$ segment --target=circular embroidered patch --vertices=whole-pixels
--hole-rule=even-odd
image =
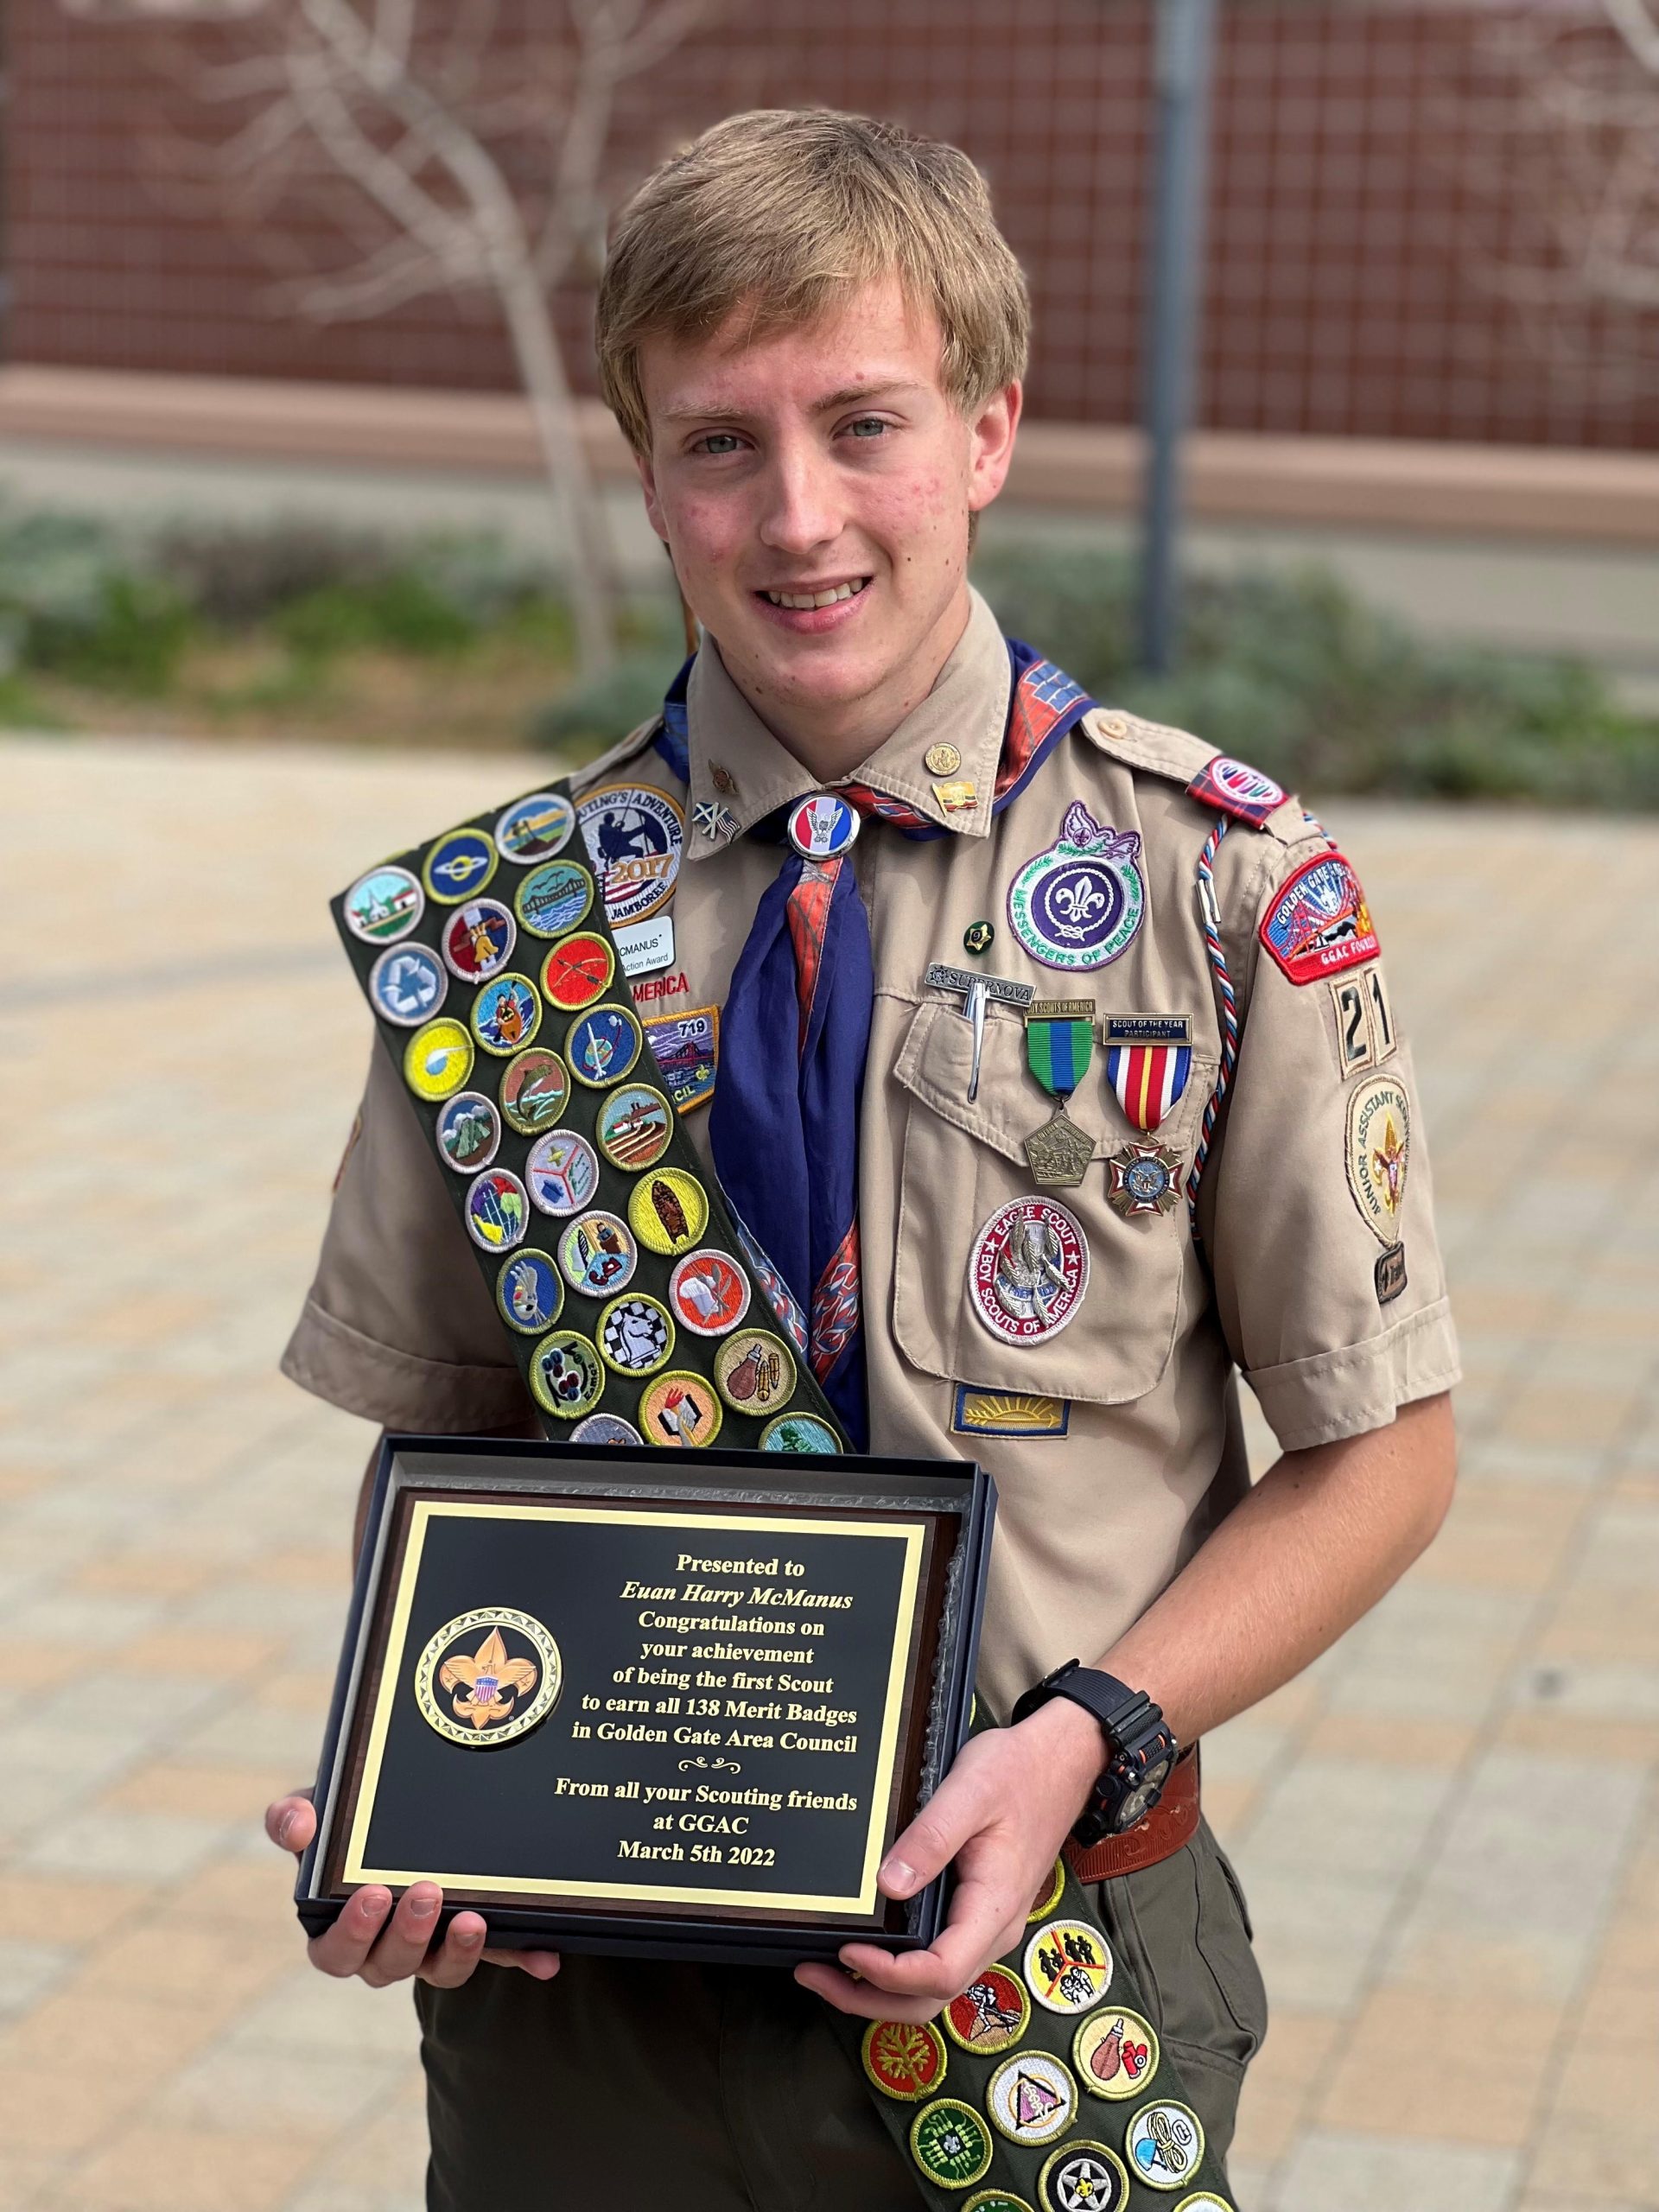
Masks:
[[[512,1254],[503,1264],[497,1276],[496,1297],[499,1311],[510,1327],[522,1334],[542,1335],[555,1326],[563,1306],[564,1287],[552,1259],[544,1252],[529,1248]]]
[[[514,902],[518,920],[531,935],[545,938],[560,937],[577,926],[586,918],[593,904],[595,888],[590,871],[579,861],[564,859],[537,868],[518,885]]]
[[[1161,2101],[1143,2107],[1133,2116],[1124,2141],[1132,2174],[1147,2187],[1170,2191],[1180,2188],[1195,2176],[1204,2152],[1204,2132],[1197,2115],[1189,2107],[1170,2101]]]
[[[609,1092],[601,1101],[595,1125],[595,1138],[601,1150],[613,1165],[629,1173],[638,1173],[655,1164],[667,1148],[674,1116],[666,1098],[651,1085],[628,1084]]]
[[[1060,2145],[1046,2160],[1039,2176],[1039,2201],[1043,2212],[1122,2212],[1128,2201],[1128,2177],[1122,2163],[1112,2150],[1096,2141],[1077,2140]]]
[[[441,939],[443,961],[452,974],[462,981],[485,982],[505,969],[517,940],[517,925],[509,909],[495,899],[468,900],[444,922]]]
[[[368,989],[374,1008],[386,1020],[400,1027],[412,1027],[440,1012],[448,992],[448,979],[436,957],[423,945],[394,946],[378,956],[370,973]]]
[[[503,1168],[490,1168],[476,1178],[466,1194],[465,1214],[468,1231],[474,1243],[488,1251],[504,1251],[521,1243],[528,1226],[528,1208],[524,1189],[518,1178]]]
[[[368,872],[351,886],[342,901],[342,915],[348,931],[359,940],[372,944],[388,944],[404,938],[416,927],[424,910],[425,898],[422,887],[407,869],[388,864]]]
[[[549,950],[543,964],[541,980],[543,992],[550,1005],[563,1012],[577,1012],[592,1005],[608,988],[614,974],[615,958],[608,941],[594,932],[581,931],[560,939]]]
[[[1220,2196],[1207,2190],[1185,2197],[1174,2209],[1174,2212],[1234,2212],[1234,2208]]]
[[[965,2189],[982,2177],[991,2164],[995,2145],[988,2126],[971,2107],[959,2100],[946,2097],[927,2106],[916,2115],[910,2131],[910,2145],[916,2164],[936,2185],[944,2190]]]
[[[474,1049],[471,1038],[458,1021],[445,1017],[424,1026],[410,1038],[404,1053],[404,1072],[408,1087],[418,1096],[433,1103],[451,1095],[464,1084],[474,1066]]]
[[[479,1091],[467,1090],[456,1094],[441,1107],[435,1127],[439,1149],[445,1164],[458,1173],[473,1173],[492,1163],[500,1142],[501,1122],[498,1109],[487,1096]]]
[[[760,1449],[770,1452],[838,1454],[844,1449],[841,1438],[824,1421],[814,1415],[792,1414],[778,1416],[767,1423],[760,1438]]]
[[[643,1048],[643,1035],[638,1018],[627,1008],[602,1005],[578,1017],[567,1032],[564,1054],[575,1080],[589,1088],[604,1088],[631,1074]]]
[[[709,1222],[709,1200],[702,1184],[687,1171],[671,1168],[658,1168],[639,1178],[628,1199],[628,1218],[641,1243],[656,1253],[672,1255],[683,1253],[698,1243]]]
[[[1248,764],[1230,756],[1217,755],[1208,764],[1204,773],[1217,793],[1226,798],[1248,816],[1260,812],[1270,812],[1285,801],[1286,792],[1277,782]]]
[[[1113,1971],[1112,1955],[1103,1936],[1084,1922],[1062,1918],[1048,1922],[1028,1940],[1024,1955],[1024,1974],[1029,1990],[1041,2005],[1055,2013],[1081,2015],[1098,2005],[1109,1986]]]
[[[1079,800],[1068,806],[1058,841],[1024,865],[1007,895],[1009,922],[1020,944],[1044,964],[1064,969],[1091,971],[1121,957],[1141,927],[1146,911],[1145,887],[1139,866],[1141,842],[1138,831],[1118,832],[1096,822]]]
[[[1020,1981],[1003,1966],[992,1965],[946,2006],[941,2019],[947,2032],[961,2048],[989,2057],[1015,2045],[1025,2034],[1030,2015],[1029,1999]]]
[[[550,1713],[558,1701],[562,1686],[562,1662],[558,1647],[544,1625],[528,1614],[509,1608],[472,1610],[442,1625],[426,1644],[416,1666],[415,1696],[423,1718],[441,1737],[469,1748],[491,1748],[524,1736]]]
[[[861,2049],[863,2069],[869,2081],[885,2095],[898,2101],[917,2101],[929,2095],[939,2086],[946,2072],[947,2053],[938,2031],[931,2023],[912,2024],[880,2020],[872,2022],[864,2031]]]
[[[961,2212],[1032,2212],[1032,2209],[1027,2201],[999,2188],[976,2192],[964,2202]]]
[[[596,1211],[582,1214],[561,1236],[557,1249],[558,1267],[568,1285],[582,1294],[598,1299],[620,1289],[632,1279],[638,1260],[638,1246],[626,1224],[613,1212]]]
[[[525,796],[503,812],[495,824],[494,841],[503,858],[521,867],[546,860],[563,850],[575,828],[575,814],[570,801],[561,794],[542,791]]]
[[[743,1319],[751,1301],[749,1278],[734,1257],[717,1248],[707,1247],[686,1254],[677,1262],[671,1274],[668,1288],[669,1302],[677,1321],[695,1334],[712,1338],[724,1335]]]
[[[800,801],[790,810],[786,823],[788,837],[796,852],[809,860],[823,861],[845,855],[855,843],[861,827],[860,817],[844,798],[831,793],[817,793]]]
[[[532,1041],[541,1021],[541,1003],[532,982],[522,974],[505,974],[486,983],[474,1001],[470,1016],[473,1033],[480,1046],[494,1056],[511,1056]]]
[[[1035,1902],[1027,1917],[1027,1925],[1048,1916],[1058,1907],[1065,1891],[1066,1871],[1065,1859],[1058,1858],[1046,1888]]]
[[[560,1058],[548,1047],[533,1046],[513,1057],[503,1072],[500,1091],[502,1112],[509,1126],[522,1135],[537,1136],[559,1121],[570,1090],[569,1073]]]
[[[595,1414],[581,1421],[571,1432],[571,1442],[609,1446],[638,1447],[644,1443],[639,1432],[629,1422],[620,1416],[608,1414]]]
[[[1182,1162],[1179,1155],[1166,1146],[1133,1142],[1107,1159],[1108,1202],[1122,1217],[1131,1217],[1166,1213],[1173,1211],[1179,1201],[1178,1182]]]
[[[734,1410],[749,1414],[766,1414],[782,1409],[793,1394],[798,1376],[793,1355],[781,1338],[765,1331],[746,1327],[725,1338],[715,1357],[715,1381],[721,1396]]]
[[[607,917],[613,930],[654,913],[671,896],[681,865],[685,821],[679,805],[664,793],[647,785],[619,784],[602,786],[582,798],[577,813],[588,852],[600,881]]]
[[[957,747],[947,741],[942,741],[928,748],[924,757],[924,764],[931,777],[953,777],[962,766],[962,755]]]
[[[469,827],[453,831],[438,840],[429,850],[423,868],[423,882],[429,895],[442,905],[456,905],[481,890],[495,873],[499,858],[493,841],[484,831]]]
[[[593,1343],[578,1332],[563,1329],[545,1338],[533,1349],[528,1371],[532,1395],[543,1409],[563,1420],[575,1421],[593,1409],[604,1391],[606,1374]]]
[[[1389,1077],[1379,1076],[1362,1081],[1349,1097],[1346,1122],[1346,1163],[1348,1181],[1354,1202],[1368,1227],[1385,1247],[1399,1243],[1409,1154],[1410,1107],[1403,1084]]]
[[[1035,2048],[1005,2058],[994,2072],[985,2091],[986,2108],[994,2126],[1010,2140],[1031,2146],[1051,2142],[1065,2133],[1075,2116],[1078,2101],[1077,2086],[1062,2060],[1046,2051]]]
[[[712,1386],[703,1377],[686,1370],[670,1370],[652,1382],[641,1396],[638,1410],[639,1425],[645,1442],[669,1448],[701,1447],[711,1443],[721,1426],[722,1414],[719,1400]]]
[[[613,1300],[601,1313],[598,1336],[599,1349],[607,1364],[620,1374],[639,1376],[652,1374],[665,1363],[673,1349],[675,1332],[668,1310],[657,1300],[644,1294],[635,1294]]]
[[[974,1239],[967,1285],[975,1316],[992,1335],[1015,1345],[1040,1343],[1058,1333],[1075,1317],[1088,1287],[1090,1259],[1084,1230],[1067,1208],[1048,1198],[1027,1197],[1004,1205],[984,1223]]]
[[[1136,2012],[1109,2009],[1090,2015],[1081,2022],[1074,2036],[1072,2056],[1077,2075],[1084,2088],[1096,2095],[1116,2101],[1135,2096],[1148,2085],[1156,2072],[1160,2054],[1159,2038],[1148,2021]]]
[[[575,1213],[589,1203],[598,1189],[599,1164],[592,1146],[575,1130],[556,1128],[537,1140],[526,1159],[524,1173],[532,1203],[543,1212],[562,1219]]]

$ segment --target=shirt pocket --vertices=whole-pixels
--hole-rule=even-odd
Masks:
[[[1128,1402],[1154,1389],[1167,1367],[1177,1336],[1188,1268],[1196,1274],[1185,1192],[1195,1133],[1214,1082],[1216,1060],[1194,1052],[1186,1088],[1154,1136],[1145,1139],[1128,1124],[1105,1081],[1103,1053],[1096,1047],[1087,1076],[1066,1105],[1069,1117],[1095,1141],[1094,1155],[1081,1185],[1040,1192],[1024,1157],[1024,1141],[1056,1109],[1027,1071],[1023,1022],[988,1009],[976,1099],[967,1099],[972,1066],[972,1026],[948,1003],[930,1001],[918,1007],[893,1071],[906,1097],[894,1287],[893,1336],[905,1359],[922,1372],[988,1389],[1041,1394],[1100,1405]],[[1077,1219],[1090,1254],[1089,1287],[1071,1321],[1052,1337],[1028,1345],[1002,1341],[977,1319],[969,1287],[970,1263],[980,1229],[1002,1205],[1036,1194],[1052,1197]],[[1109,1205],[1106,1158],[1136,1140],[1167,1146],[1180,1156],[1179,1205],[1172,1213],[1123,1217]]]

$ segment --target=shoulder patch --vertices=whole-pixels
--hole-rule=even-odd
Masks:
[[[1217,753],[1200,769],[1187,785],[1188,795],[1201,804],[1211,806],[1261,830],[1274,812],[1287,801],[1288,795],[1271,777],[1230,756]]]
[[[635,760],[655,737],[663,722],[661,714],[654,714],[600,756],[570,773],[568,787],[573,799],[579,799],[614,770]]]

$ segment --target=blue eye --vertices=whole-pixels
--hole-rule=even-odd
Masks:
[[[711,433],[698,442],[698,449],[711,454],[723,454],[736,450],[740,442],[734,434],[724,433]]]
[[[882,435],[890,427],[882,418],[875,417],[860,418],[848,426],[853,435],[862,438]]]

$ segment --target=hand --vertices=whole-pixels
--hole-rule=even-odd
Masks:
[[[367,1886],[354,1892],[331,1928],[308,1942],[309,1961],[319,1971],[338,1978],[357,1977],[377,1987],[415,1977],[439,1987],[454,1987],[468,1980],[480,1962],[518,1968],[541,1980],[550,1980],[560,1969],[556,1953],[486,1948],[486,1923],[476,1911],[458,1912],[436,1952],[429,1949],[442,1901],[442,1888],[429,1881],[412,1884],[393,1910],[391,1894],[382,1886]],[[275,1844],[299,1856],[315,1834],[316,1820],[308,1790],[272,1802],[265,1815],[266,1832]]]
[[[813,1961],[797,1967],[794,1978],[841,2011],[868,2018],[920,2022],[930,2018],[1021,1937],[1033,1903],[1046,1888],[1060,1845],[1075,1821],[1105,1758],[1100,1729],[1090,1715],[1067,1700],[1053,1699],[1018,1726],[985,1731],[969,1739],[931,1801],[892,1846],[877,1879],[887,1897],[903,1898],[922,1889],[954,1858],[958,1875],[946,1926],[930,1949],[893,1954],[873,1943],[849,1943],[839,1954],[842,1968]]]

